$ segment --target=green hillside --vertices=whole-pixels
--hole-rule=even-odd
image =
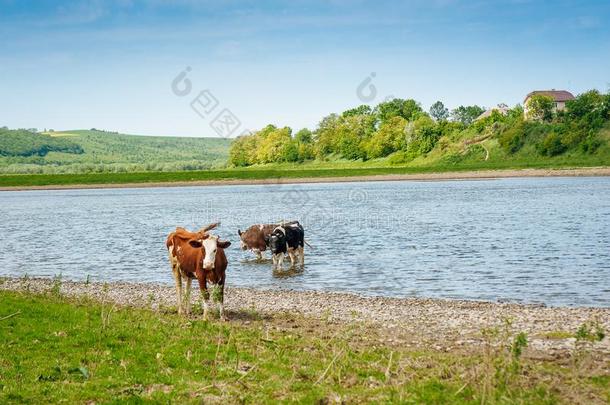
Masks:
[[[11,130],[4,128],[0,130],[0,173],[80,173],[200,170],[225,166],[227,159],[230,140],[219,138],[162,137],[129,135],[98,130],[75,130],[58,132],[36,133],[25,130]]]
[[[45,156],[50,152],[61,152],[69,154],[82,154],[83,150],[81,146],[73,142],[66,138],[54,137],[44,134],[34,133],[24,129],[16,130],[10,130],[6,128],[0,128],[0,156],[11,157]]]
[[[395,99],[383,102],[374,107],[361,105],[338,114],[333,113],[322,118],[315,130],[303,129],[293,134],[292,128],[269,125],[254,133],[237,138],[232,144],[229,153],[229,164],[238,167],[261,167],[309,164],[323,164],[336,167],[352,163],[361,166],[393,166],[435,169],[439,171],[450,169],[460,170],[464,168],[491,169],[496,168],[610,166],[610,93],[606,94],[593,90],[581,94],[566,103],[566,109],[556,109],[554,100],[550,96],[536,95],[529,100],[527,113],[520,104],[511,109],[506,106],[499,106],[483,114],[484,109],[478,106],[461,106],[450,112],[439,100],[427,113],[415,99]]]

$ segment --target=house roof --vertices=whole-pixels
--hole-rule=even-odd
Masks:
[[[489,109],[484,112],[478,116],[475,120],[479,120],[487,117],[491,115],[493,111],[497,111],[501,114],[503,115],[507,115],[509,110],[509,108],[504,106],[498,106]]]
[[[540,95],[549,96],[553,98],[555,102],[563,102],[575,99],[573,94],[565,90],[556,90],[539,90],[530,92],[525,98],[525,102],[531,97],[535,95]]]

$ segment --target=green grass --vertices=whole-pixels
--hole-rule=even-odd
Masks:
[[[0,187],[29,186],[122,184],[129,183],[178,182],[224,180],[294,179],[299,178],[344,177],[397,174],[442,173],[445,172],[537,168],[549,169],[609,166],[610,162],[604,159],[596,160],[580,160],[576,159],[554,160],[549,159],[535,162],[519,161],[469,162],[457,164],[440,164],[432,166],[392,166],[378,162],[367,162],[359,165],[355,162],[344,163],[340,162],[316,162],[311,164],[297,165],[284,164],[238,169],[218,169],[195,171],[155,172],[99,173],[73,174],[36,174],[0,175]]]
[[[363,324],[341,324],[284,315],[263,319],[248,312],[228,314],[235,320],[228,323],[182,318],[171,312],[155,312],[143,309],[117,308],[90,301],[63,298],[55,292],[37,295],[0,291],[0,403],[121,403],[164,402],[193,403],[278,402],[325,403],[337,401],[354,402],[388,402],[441,404],[518,403],[536,404],[602,402],[609,397],[608,380],[600,369],[580,370],[578,374],[560,364],[549,361],[524,360],[515,367],[503,369],[502,354],[488,355],[494,350],[442,352],[428,349],[385,344],[387,340],[374,329]]]

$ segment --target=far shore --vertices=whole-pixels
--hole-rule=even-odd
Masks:
[[[511,169],[445,172],[427,173],[366,175],[321,177],[308,177],[296,178],[292,177],[259,179],[232,179],[154,182],[124,183],[44,185],[28,186],[0,186],[0,191],[51,190],[78,189],[144,188],[163,187],[225,186],[230,185],[258,185],[291,184],[324,183],[357,182],[384,181],[440,181],[463,180],[478,180],[512,178],[541,177],[601,177],[610,176],[610,167],[592,167],[590,168],[549,169]]]

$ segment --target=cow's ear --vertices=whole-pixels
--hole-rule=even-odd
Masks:
[[[217,242],[217,246],[224,249],[229,247],[231,244],[231,242],[230,241],[226,241],[218,240]]]
[[[238,230],[238,235],[241,236],[242,235],[242,231],[239,229]]]
[[[194,240],[189,240],[189,242],[188,242],[192,247],[197,248],[201,248],[202,246],[202,242],[201,240],[197,240],[193,239]]]

